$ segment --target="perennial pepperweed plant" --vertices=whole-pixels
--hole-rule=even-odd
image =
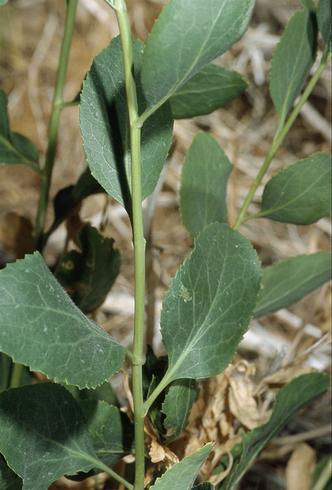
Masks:
[[[106,0],[116,15],[120,33],[94,60],[79,96],[73,101],[64,101],[63,92],[78,0],[66,0],[67,12],[49,125],[48,145],[43,165],[33,142],[10,129],[6,94],[0,90],[0,163],[6,165],[25,164],[40,176],[40,193],[35,225],[35,253],[8,265],[0,273],[0,347],[1,353],[0,436],[0,487],[4,489],[45,490],[62,475],[108,473],[111,488],[167,490],[213,489],[212,483],[200,481],[200,467],[213,453],[213,441],[169,468],[152,464],[145,446],[145,424],[149,424],[165,446],[180,437],[194,400],[197,381],[221,373],[231,361],[252,317],[260,317],[293,303],[329,279],[330,270],[328,252],[298,256],[263,269],[251,243],[239,231],[243,222],[263,217],[285,223],[307,225],[330,214],[331,159],[327,153],[318,153],[291,164],[269,179],[264,189],[260,212],[254,215],[247,212],[262,179],[331,57],[330,0],[306,1],[290,20],[273,55],[270,73],[270,94],[280,120],[269,151],[250,188],[234,223],[228,223],[226,191],[232,165],[224,152],[210,134],[199,132],[186,155],[181,181],[180,204],[182,219],[193,240],[193,249],[176,274],[165,297],[161,315],[161,333],[167,356],[157,359],[145,346],[145,241],[141,201],[154,191],[171,145],[173,120],[209,113],[242,93],[248,84],[238,73],[211,63],[241,38],[249,23],[256,0],[169,0],[155,23],[145,45],[131,35],[125,0]],[[124,348],[88,316],[100,305],[117,277],[121,257],[112,240],[103,238],[99,231],[87,224],[80,231],[77,240],[79,250],[66,252],[51,273],[43,258],[43,250],[52,233],[87,196],[105,191],[124,207],[130,219],[133,234],[135,281],[134,337],[132,350]],[[215,488],[234,489],[263,447],[277,434],[295,412],[327,389],[328,379],[323,373],[311,373],[295,378],[278,392],[268,423],[245,433],[232,455],[232,465]],[[80,125],[88,167],[75,184],[60,191],[54,201],[54,221],[47,229],[45,220],[56,153],[61,111],[72,104],[80,104]],[[133,421],[123,414],[108,382],[126,363],[130,366],[133,407]],[[125,473],[115,463],[132,453],[134,462]],[[30,371],[43,373],[51,382],[31,384]]]

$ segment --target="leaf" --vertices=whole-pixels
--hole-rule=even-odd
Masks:
[[[79,471],[87,471],[91,469],[96,461],[96,456],[87,431],[85,427],[86,423],[78,405],[66,389],[56,384],[45,383],[9,390],[0,395],[0,450],[5,457],[9,466],[23,479],[23,490],[45,490],[53,482],[64,474],[73,474]]]
[[[39,252],[6,266],[0,273],[0,350],[11,356],[15,361],[29,366],[32,370],[41,372],[58,382],[75,385],[81,388],[95,387],[105,381],[121,368],[125,354],[125,349],[114,341],[110,335],[89,319],[76,307],[48,269]]]
[[[10,131],[7,108],[8,102],[6,94],[0,88],[0,164],[25,164],[33,168],[34,170],[39,171],[38,162],[38,151],[31,141],[21,134]]]
[[[331,9],[331,0],[319,0],[317,15],[318,24],[319,30],[323,38],[325,44],[331,51],[332,27],[331,18],[332,14]]]
[[[92,400],[85,400],[79,402],[80,407],[88,423],[87,428],[96,454],[99,460],[111,467],[117,462],[128,448],[124,447],[124,436],[128,436],[128,432],[132,432],[132,428],[129,424],[129,418],[125,435],[124,433],[122,417],[120,411],[117,407],[112,406],[105,402]]]
[[[116,37],[108,47],[101,52],[95,59],[84,83],[81,98],[80,123],[87,160],[92,174],[105,190],[120,203],[129,206],[131,181],[128,120],[125,91],[122,55],[120,39]],[[142,193],[144,198],[153,192],[168,153],[172,138],[172,121],[170,109],[166,104],[148,121],[143,125],[142,132],[141,158],[142,166]],[[142,45],[136,41],[133,45],[135,72],[137,82],[141,63]],[[145,100],[138,85],[138,101],[140,110],[145,109]]]
[[[314,15],[306,9],[295,13],[288,23],[274,52],[272,59],[270,78],[270,91],[273,102],[279,115],[280,120],[279,127],[283,124],[297,97],[300,93],[316,57],[317,42],[316,29],[316,23],[314,20]]]
[[[9,0],[0,0],[0,7],[5,5],[8,1]]]
[[[254,314],[255,318],[271,313],[294,303],[317,288],[330,279],[331,275],[331,257],[329,252],[320,252],[312,254],[293,257],[285,261],[279,262],[271,266],[263,268],[263,274],[260,293],[259,293]]]
[[[163,9],[150,34],[144,52],[142,66],[142,84],[149,108],[159,105],[170,97],[183,85],[213,60],[229,49],[235,42],[239,40],[247,28],[255,2],[254,0],[204,0],[171,0]]]
[[[111,405],[118,405],[118,400],[114,392],[110,383],[107,382],[99,386],[94,389],[83,389],[81,390],[74,386],[65,386],[68,390],[76,400],[83,401],[89,400],[96,401],[102,401],[106,402]]]
[[[259,453],[268,442],[279,433],[282,428],[286,426],[291,417],[301,408],[326,391],[329,385],[329,376],[319,373],[300,375],[282,388],[277,395],[270,420],[265,424],[244,435],[242,441],[242,452],[239,460],[234,462],[231,472],[221,485],[221,490],[232,490],[241,479],[244,474],[249,468]]]
[[[21,490],[22,488],[22,481],[7,465],[5,461],[1,455],[0,456],[0,490]]]
[[[75,304],[85,313],[89,313],[97,309],[104,301],[115,281],[118,275],[120,268],[120,254],[114,247],[114,239],[103,237],[95,228],[88,224],[81,229],[78,238],[78,243],[81,249],[81,253],[75,250],[69,252],[63,256],[58,265],[56,271],[56,277],[65,289],[67,290]]]
[[[168,490],[172,487],[172,490],[190,490],[196,478],[201,466],[209,454],[213,446],[211,443],[206,445],[194,453],[173,466],[163,474],[161,478],[157,478],[156,482],[150,488],[150,490]]]
[[[231,360],[243,335],[247,329],[259,289],[261,272],[258,258],[249,241],[236,231],[223,224],[215,223],[210,225],[196,238],[194,250],[181,267],[173,280],[165,298],[161,315],[161,329],[163,341],[169,357],[169,366],[164,378],[169,382],[178,379],[188,378],[193,379],[205,378],[221,372]]]
[[[165,415],[164,426],[167,431],[166,438],[168,442],[176,440],[182,432],[186,426],[188,417],[193,404],[197,397],[197,386],[195,380],[177,380],[169,386],[162,407],[162,411]]]
[[[304,8],[305,8],[312,12],[315,12],[317,8],[313,0],[300,0],[300,1]]]
[[[208,114],[223,106],[244,92],[248,85],[247,81],[237,72],[213,64],[209,64],[198,73],[187,81],[182,87],[178,89],[170,99],[171,106],[173,117],[177,119],[191,118],[196,116]]]
[[[213,137],[201,131],[195,138],[187,153],[182,173],[180,196],[180,205],[183,224],[194,237],[209,224],[217,221],[222,222],[227,219],[227,213],[226,196],[228,179],[232,169],[232,166],[225,154]]]
[[[282,170],[269,180],[264,189],[262,201],[262,211],[259,216],[265,217],[282,222],[306,225],[313,223],[322,217],[331,215],[331,156],[326,153],[318,153],[299,161]]]
[[[53,201],[54,213],[54,220],[48,232],[48,235],[57,228],[64,220],[68,218],[75,209],[80,206],[81,202],[86,198],[92,195],[105,192],[100,185],[92,176],[88,166],[81,175],[75,185],[71,185],[60,190],[56,195]]]

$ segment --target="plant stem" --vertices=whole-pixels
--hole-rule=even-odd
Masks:
[[[67,5],[67,11],[63,39],[59,57],[59,61],[49,125],[48,136],[48,145],[46,153],[45,162],[41,177],[41,186],[36,221],[35,237],[37,248],[41,250],[43,247],[43,235],[46,217],[46,213],[48,205],[49,195],[55,158],[56,154],[59,125],[61,112],[64,106],[63,95],[64,87],[67,71],[71,44],[78,0],[68,0]]]
[[[137,124],[138,108],[135,81],[133,75],[133,57],[131,31],[126,7],[125,0],[115,0],[114,4],[120,32],[122,47],[127,102],[129,118],[130,136],[131,158],[132,200],[132,219],[134,250],[135,280],[135,306],[134,329],[134,341],[132,365],[135,435],[135,477],[134,490],[144,490],[145,459],[144,448],[144,413],[143,392],[142,373],[144,342],[145,270],[145,244],[143,228],[140,152],[141,138],[141,131]]]
[[[283,125],[279,127],[274,138],[270,149],[253,183],[250,188],[245,200],[240,210],[233,228],[238,229],[241,224],[246,220],[246,214],[248,209],[263,178],[268,170],[273,159],[300,112],[313,90],[320,77],[328,63],[332,54],[325,50],[318,68],[310,80],[305,89],[298,102]]]
[[[93,463],[95,467],[100,469],[106,473],[129,490],[134,490],[134,486],[106,465],[99,460],[97,459],[91,458],[93,457],[86,458]]]

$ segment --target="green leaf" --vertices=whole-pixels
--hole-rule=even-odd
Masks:
[[[142,84],[149,108],[158,105],[173,95],[183,85],[209,63],[230,48],[235,42],[239,40],[247,28],[255,2],[254,0],[204,0],[171,0],[163,9],[150,34],[144,52],[142,67]]]
[[[65,388],[55,384],[45,383],[9,390],[0,395],[0,450],[9,465],[23,480],[23,490],[45,490],[53,482],[64,474],[73,474],[79,471],[90,471],[97,459],[89,435],[85,427],[86,422],[77,403]]]
[[[31,167],[35,170],[39,171],[38,162],[38,151],[31,141],[22,135],[11,131],[9,126],[9,122],[7,108],[8,102],[6,94],[0,88],[0,164],[25,164]]]
[[[82,201],[86,198],[92,195],[105,192],[104,190],[96,180],[92,176],[88,166],[81,175],[75,185],[68,186],[60,190],[56,195],[53,201],[54,213],[54,220],[48,232],[50,234],[79,207]]]
[[[271,266],[263,268],[263,274],[260,293],[259,293],[254,314],[256,318],[278,310],[294,303],[320,286],[331,278],[331,256],[329,252],[319,252],[314,254],[298,256],[275,264]]]
[[[234,462],[231,473],[221,485],[221,490],[230,490],[234,488],[251,465],[259,453],[269,441],[279,433],[282,428],[286,426],[291,417],[301,408],[326,391],[329,385],[329,377],[324,374],[317,373],[307,374],[297,377],[281,389],[276,398],[270,420],[265,424],[248,433],[243,435],[242,446],[242,452],[239,460]]]
[[[162,336],[169,358],[169,366],[164,379],[169,382],[178,379],[188,378],[193,379],[205,378],[221,372],[230,362],[244,333],[246,332],[255,304],[260,285],[261,270],[257,255],[249,241],[236,231],[223,224],[215,223],[208,226],[196,239],[193,252],[178,271],[165,298],[161,315],[161,328]]]
[[[104,401],[85,400],[79,402],[80,407],[88,423],[87,428],[96,454],[99,460],[109,466],[114,465],[121,457],[125,451],[124,442],[124,434],[122,418],[121,414],[118,408],[110,405]],[[132,432],[128,418],[128,424],[125,430]]]
[[[75,251],[71,251],[63,256],[58,265],[55,273],[56,277],[69,294],[76,305],[85,313],[89,313],[97,309],[104,301],[115,281],[120,269],[120,254],[114,247],[114,239],[103,237],[95,228],[88,224],[80,230],[78,237],[78,243],[82,252]]]
[[[272,60],[270,76],[270,91],[272,99],[280,119],[280,126],[283,124],[297,97],[300,93],[311,68],[315,60],[317,46],[316,23],[311,12],[306,9],[295,13],[288,23],[279,43],[274,52]]]
[[[116,395],[114,392],[110,383],[107,382],[99,386],[94,389],[83,389],[81,390],[74,386],[66,386],[66,387],[75,399],[81,401],[91,400],[96,401],[102,401],[106,402],[111,405],[118,405],[118,400]]]
[[[114,341],[110,335],[89,319],[76,307],[48,269],[39,252],[7,266],[4,270],[0,271],[0,350],[11,356],[15,361],[29,366],[32,370],[41,372],[58,382],[75,385],[81,388],[94,387],[104,382],[121,368],[125,354],[125,349]]]
[[[166,437],[167,441],[169,442],[177,439],[186,426],[188,417],[193,404],[197,397],[197,386],[195,380],[177,380],[169,386],[162,407],[162,411],[165,415],[165,419],[163,424],[167,432]]]
[[[177,119],[191,118],[196,116],[208,114],[223,106],[244,92],[248,85],[245,79],[237,72],[212,64],[211,63],[186,82],[182,87],[178,89],[170,99],[171,106],[173,117]]]
[[[0,7],[5,5],[8,1],[9,0],[0,0]]]
[[[190,490],[195,480],[202,465],[212,449],[213,445],[211,443],[206,445],[191,455],[183,459],[183,460],[176,464],[164,473],[161,478],[157,478],[156,482],[150,488],[150,490],[169,490],[170,488],[173,490]]]
[[[194,237],[209,224],[215,222],[222,222],[227,220],[227,211],[226,196],[228,179],[232,169],[232,165],[224,152],[214,138],[206,133],[201,132],[195,138],[187,153],[182,173],[180,196],[180,205],[183,224]]]
[[[22,481],[7,465],[5,461],[1,455],[0,456],[0,490],[21,490],[22,488]]]
[[[125,92],[122,55],[120,39],[116,38],[95,59],[84,83],[81,98],[80,122],[84,145],[88,163],[92,174],[107,192],[119,202],[129,208],[131,180],[128,119]],[[172,121],[170,108],[166,105],[148,121],[143,125],[142,132],[141,158],[142,164],[142,193],[144,198],[153,192],[168,153],[172,138]],[[142,52],[142,45],[136,41],[133,45],[134,57],[135,75],[138,83]],[[138,101],[140,111],[145,109],[145,100],[138,85]]]
[[[331,51],[332,27],[332,21],[331,23],[332,13],[331,0],[320,0],[318,6],[317,17],[319,30],[323,38],[325,44]]]
[[[318,153],[299,161],[282,170],[273,177],[270,180],[265,187],[262,200],[262,212],[258,215],[278,221],[297,224],[305,225],[313,223],[323,217],[331,215],[331,156],[326,153]]]
[[[314,12],[318,9],[317,8],[313,0],[300,0],[300,1],[304,8],[308,9],[309,11]]]

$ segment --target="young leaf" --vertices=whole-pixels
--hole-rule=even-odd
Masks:
[[[256,318],[278,310],[294,303],[320,286],[331,278],[331,257],[329,252],[319,252],[314,254],[294,257],[265,268],[263,268],[263,274],[260,293],[259,293],[254,314]]]
[[[81,388],[94,387],[104,382],[121,368],[125,354],[125,349],[114,341],[111,336],[89,319],[76,307],[48,269],[39,252],[7,266],[0,274],[0,350],[11,356],[15,361],[29,366],[32,370],[42,372],[50,378],[62,383],[75,385]]]
[[[45,383],[9,390],[0,395],[0,450],[9,465],[23,480],[23,490],[45,490],[53,482],[64,474],[73,474],[79,471],[90,471],[97,459],[86,426],[85,420],[77,403],[65,388],[55,384]]]
[[[191,118],[196,116],[208,114],[221,107],[243,93],[246,89],[248,84],[244,78],[237,72],[212,64],[211,63],[186,82],[182,87],[178,89],[170,99],[171,106],[173,117],[177,119]]]
[[[173,490],[191,490],[193,484],[201,467],[211,450],[213,445],[211,443],[206,445],[191,455],[185,458],[165,472],[162,477],[157,479],[155,483],[150,488],[150,490],[169,490],[170,488]]]
[[[126,102],[121,42],[119,38],[115,38],[108,47],[101,52],[95,59],[84,83],[81,95],[80,114],[80,123],[87,160],[92,174],[107,192],[119,202],[128,206],[130,201],[130,194],[131,180],[128,118]],[[170,108],[166,105],[157,112],[142,128],[142,144],[141,149],[142,171],[142,198],[146,197],[153,191],[168,153],[172,138],[172,121]],[[135,72],[137,82],[141,64],[142,46],[136,41],[133,45]],[[145,100],[138,85],[138,101],[140,111],[145,109]]]
[[[306,9],[296,12],[290,20],[283,33],[281,39],[274,52],[272,60],[270,76],[270,91],[272,99],[280,119],[280,126],[284,122],[297,97],[300,93],[311,68],[315,60],[316,55],[317,41],[316,24],[314,15]]]
[[[325,374],[317,373],[307,374],[297,377],[281,389],[277,396],[275,401],[271,418],[265,425],[259,427],[248,433],[243,435],[241,456],[239,460],[234,462],[231,473],[221,485],[221,490],[230,490],[234,488],[251,465],[264,446],[274,437],[275,437],[297,411],[311,401],[325,392],[329,385],[329,378]]]
[[[9,125],[7,106],[8,103],[6,94],[0,89],[0,164],[25,164],[37,170],[39,169],[38,164],[38,151],[31,141],[19,133],[11,132]]]
[[[58,265],[56,271],[56,277],[65,289],[67,290],[75,304],[85,313],[89,313],[95,310],[102,304],[115,281],[120,269],[120,254],[114,247],[114,239],[103,237],[95,228],[88,224],[81,229],[77,239],[82,252],[71,251],[64,255]]]
[[[144,52],[142,67],[142,84],[149,108],[159,105],[170,97],[186,82],[214,59],[229,49],[244,33],[248,25],[255,2],[254,0],[204,0],[171,0],[163,9],[150,34]],[[179,57],[179,45],[183,54]]]
[[[178,380],[171,384],[168,389],[162,406],[162,411],[165,415],[165,419],[163,424],[167,432],[166,437],[167,441],[169,442],[177,439],[182,432],[186,425],[191,408],[197,397],[197,386],[194,380],[184,380]]]
[[[331,156],[326,153],[318,153],[293,164],[282,170],[269,180],[264,190],[262,201],[262,211],[259,215],[278,221],[305,225],[313,223],[322,217],[331,215]]]
[[[169,366],[164,379],[169,382],[178,379],[188,378],[193,379],[205,378],[221,372],[230,362],[241,339],[246,330],[255,305],[260,283],[261,270],[257,255],[249,241],[236,231],[223,224],[215,223],[205,228],[197,238],[193,252],[178,271],[165,298],[161,315],[161,328],[163,341],[169,357]]]
[[[96,454],[99,460],[109,466],[114,465],[121,457],[125,451],[124,442],[124,436],[129,434],[124,434],[122,418],[121,414],[118,408],[110,405],[104,401],[85,400],[79,402],[80,407],[84,416],[87,421],[87,428]],[[126,432],[132,432],[132,428],[129,424],[129,420],[126,428]]]
[[[22,481],[7,465],[5,461],[1,455],[0,456],[0,490],[21,490],[22,488]]]
[[[331,17],[332,19],[332,13],[331,0],[319,0],[317,15],[318,25],[319,29],[324,41],[325,45],[331,50],[332,26]]]
[[[180,204],[182,219],[184,224],[191,234],[195,236],[209,224],[215,222],[222,222],[227,220],[227,213],[226,196],[228,179],[232,169],[232,166],[227,157],[214,138],[206,133],[202,132],[197,135],[188,151],[182,173],[180,196]]]

